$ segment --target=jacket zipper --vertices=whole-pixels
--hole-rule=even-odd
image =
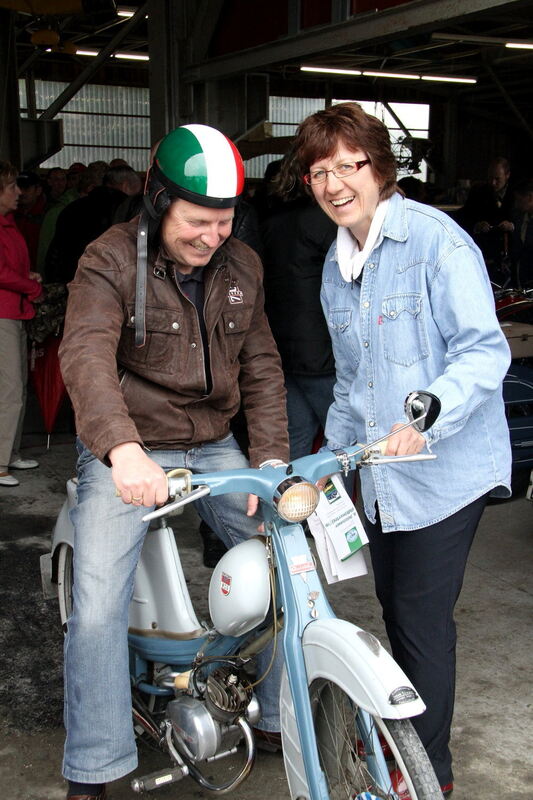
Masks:
[[[199,317],[198,312],[194,303],[183,293],[181,289],[178,281],[176,279],[176,284],[179,291],[185,301],[189,303],[192,307],[197,319],[199,335],[200,342],[202,342],[202,348],[203,350],[203,345],[199,321]],[[203,354],[203,368],[202,368],[204,380],[204,393],[207,397],[207,377],[205,367],[205,354]],[[204,308],[207,299],[204,293]]]

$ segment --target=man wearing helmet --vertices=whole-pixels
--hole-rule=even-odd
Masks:
[[[233,212],[244,183],[243,165],[235,146],[217,130],[203,125],[185,125],[173,131],[158,145],[148,177],[142,214],[130,222],[114,226],[87,247],[70,288],[61,357],[62,373],[75,410],[78,439],[78,503],[73,512],[75,573],[73,591],[74,606],[65,643],[65,720],[67,731],[63,772],[69,783],[68,798],[105,798],[105,784],[130,772],[138,763],[132,728],[127,646],[128,607],[136,565],[147,526],[141,519],[146,510],[167,500],[165,471],[182,466],[197,472],[245,467],[248,463],[231,434],[230,422],[242,402],[248,425],[250,464],[256,467],[269,460],[288,460],[284,383],[280,362],[263,309],[262,268],[256,253],[231,236]],[[195,505],[203,519],[229,547],[257,532],[257,498],[237,495],[203,499]],[[279,731],[276,704],[264,698],[261,728]]]

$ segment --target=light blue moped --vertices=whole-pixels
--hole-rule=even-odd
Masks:
[[[337,618],[329,605],[302,524],[316,508],[319,496],[315,481],[332,473],[394,461],[434,458],[429,454],[405,457],[386,457],[378,450],[381,439],[369,445],[355,446],[348,452],[323,451],[281,466],[203,474],[184,472],[168,475],[170,503],[145,516],[160,523],[147,534],[138,568],[129,619],[129,638],[134,727],[138,737],[170,756],[169,767],[131,781],[135,792],[149,791],[190,776],[206,791],[224,795],[246,779],[254,763],[257,743],[252,729],[261,716],[253,685],[263,677],[253,673],[254,657],[273,641],[283,647],[285,662],[280,694],[283,755],[291,799],[298,800],[442,800],[442,795],[429,760],[408,718],[422,713],[425,707],[412,684],[375,637],[355,625]],[[231,549],[214,568],[209,587],[210,625],[198,622],[188,591],[173,532],[166,517],[199,497],[234,492],[254,493],[260,497],[266,532]],[[62,621],[67,626],[71,608],[73,530],[67,513],[76,500],[76,484],[69,480],[68,497],[56,523],[52,544]],[[406,399],[407,424],[426,431],[436,417],[441,403],[428,393],[414,392]]]

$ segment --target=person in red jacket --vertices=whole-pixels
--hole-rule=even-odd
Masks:
[[[24,320],[31,319],[35,313],[33,303],[42,295],[41,279],[38,273],[31,272],[28,250],[24,239],[16,226],[13,216],[21,190],[17,184],[18,170],[9,162],[0,161],[0,485],[15,486],[20,481],[9,473],[9,469],[26,469],[38,467],[37,460],[20,458],[19,451],[24,416],[27,375],[27,347]]]
[[[17,226],[27,244],[32,270],[36,270],[38,245],[41,226],[44,216],[46,204],[46,198],[40,178],[35,172],[26,171],[19,173],[17,179],[17,184],[21,192],[14,217]]]

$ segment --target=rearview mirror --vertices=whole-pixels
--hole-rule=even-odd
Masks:
[[[434,423],[438,417],[441,409],[441,404],[439,399],[434,395],[428,392],[422,391],[415,391],[408,395],[405,401],[404,408],[408,420],[413,423],[413,427],[421,433],[427,431]]]

